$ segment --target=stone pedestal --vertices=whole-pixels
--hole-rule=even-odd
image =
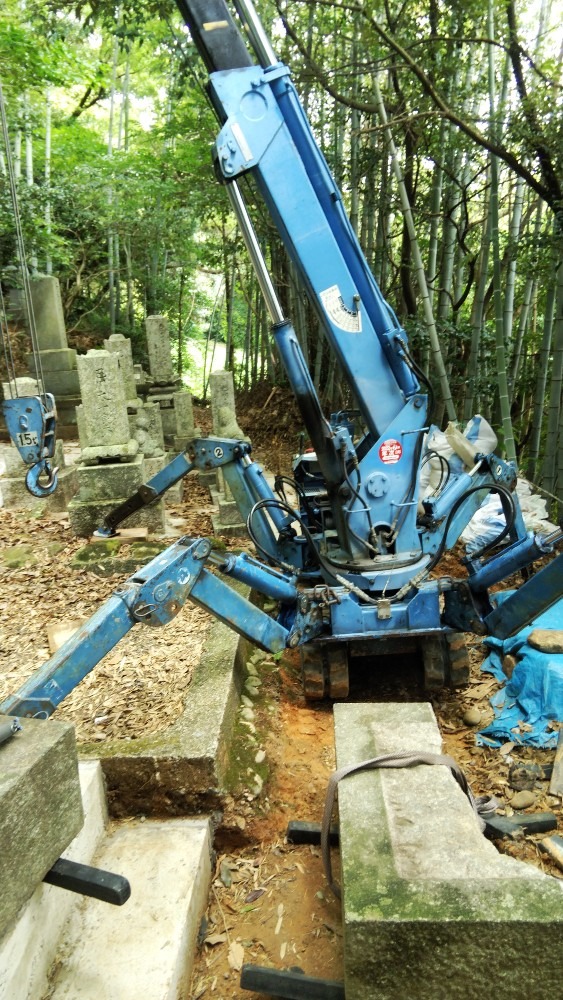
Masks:
[[[71,528],[75,534],[81,537],[89,537],[101,524],[105,516],[132,494],[149,478],[143,456],[139,453],[132,461],[125,463],[119,462],[93,466],[80,465],[77,470],[79,489],[77,496],[68,506],[68,511]],[[164,531],[164,508],[161,500],[129,517],[124,523],[124,527],[146,527],[152,532]]]
[[[0,748],[0,875],[0,939],[9,929],[21,908],[35,890],[45,875],[81,828],[83,817],[74,729],[70,724],[23,719],[21,723],[24,729]],[[11,721],[5,716],[0,716],[2,723]]]
[[[3,382],[2,387],[4,399],[9,399],[27,396],[36,396],[40,394],[40,389],[38,381],[34,378],[24,376],[13,379],[9,382]]]

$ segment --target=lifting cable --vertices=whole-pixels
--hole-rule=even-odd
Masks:
[[[43,373],[32,298],[30,280],[26,259],[25,244],[17,191],[17,185],[11,151],[5,101],[1,81],[0,82],[0,117],[5,153],[6,171],[14,218],[17,255],[20,264],[25,314],[30,335],[34,368],[38,385],[38,392],[45,406],[47,402],[45,397]],[[15,366],[5,304],[0,283],[0,337],[12,396],[18,396]]]

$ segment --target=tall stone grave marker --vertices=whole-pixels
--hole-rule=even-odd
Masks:
[[[176,417],[174,406],[174,394],[181,389],[179,376],[174,373],[172,359],[168,321],[165,316],[156,315],[147,317],[145,322],[149,360],[150,374],[154,384],[148,389],[148,400],[158,403],[160,408],[164,437],[166,442],[172,445],[177,436]]]
[[[80,389],[78,376],[76,351],[68,346],[59,282],[55,276],[41,275],[31,280],[31,294],[45,391],[54,394],[58,414],[57,433],[59,437],[76,437],[76,419],[75,408],[80,402]],[[28,368],[32,376],[36,378],[35,361],[33,355],[28,355]]]

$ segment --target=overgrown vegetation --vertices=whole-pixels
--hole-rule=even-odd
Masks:
[[[562,35],[557,6],[550,0],[512,0],[439,4],[432,0],[380,4],[318,0],[266,0],[258,10],[279,55],[291,68],[318,140],[342,190],[349,214],[378,283],[408,332],[418,360],[436,381],[439,420],[454,413],[461,421],[480,411],[493,422],[509,457],[514,453],[529,476],[560,499],[563,487],[562,378],[563,372]],[[267,315],[223,190],[213,179],[210,149],[218,128],[204,97],[204,70],[171,0],[138,0],[133,4],[94,0],[5,0],[0,13],[0,60],[30,266],[60,277],[70,337],[99,338],[116,329],[132,337],[136,354],[142,361],[144,315],[157,312],[169,316],[180,372],[189,368],[192,342],[218,336],[241,388],[250,391],[262,379],[274,384],[284,379],[271,345]],[[309,303],[263,207],[249,190],[255,221],[285,310],[292,319],[327,410],[341,408],[349,392],[331,358]],[[14,280],[15,251],[12,214],[0,163],[0,253],[4,288]],[[440,344],[443,368],[438,379],[436,343]]]

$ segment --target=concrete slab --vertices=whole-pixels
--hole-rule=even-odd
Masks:
[[[171,816],[211,812],[221,807],[225,775],[227,771],[230,739],[242,684],[243,668],[251,646],[223,624],[215,623],[212,627],[190,686],[183,714],[173,725],[156,734],[134,740],[123,740],[80,747],[83,754],[104,755],[101,761],[106,780],[110,813],[117,817],[133,815]],[[238,591],[248,597],[248,589],[238,584]]]
[[[82,826],[83,814],[79,783],[77,754],[73,727],[66,723],[23,719],[23,730],[0,748],[0,917],[0,935],[6,933],[21,908],[34,892],[46,873],[66,848]]]
[[[156,1000],[177,1000],[187,992],[200,920],[206,906],[211,875],[209,823],[203,820],[173,819],[122,824],[116,827],[95,856],[94,865],[123,874],[129,879],[132,889],[131,899],[123,907],[114,907],[89,898],[79,910],[72,915],[56,960],[49,993],[50,1000],[137,1000],[141,996]]]
[[[81,904],[81,896],[41,883],[18,915],[17,921],[0,942],[0,1000],[34,1000],[43,996],[47,986],[47,976],[56,954],[62,929],[72,909]],[[101,768],[98,761],[86,761],[79,764],[80,785],[84,815],[84,825],[62,856],[88,865],[104,833],[107,822],[107,808]]]
[[[467,1000],[493,992],[496,1000],[523,1000],[533,996],[557,996],[561,988],[561,964],[553,959],[559,952],[563,920],[563,885],[535,868],[500,854],[482,835],[468,801],[446,767],[424,766],[367,772],[342,780],[338,790],[344,915],[345,989],[347,1000]],[[337,704],[334,709],[338,767],[396,751],[440,751],[440,735],[430,704]]]

